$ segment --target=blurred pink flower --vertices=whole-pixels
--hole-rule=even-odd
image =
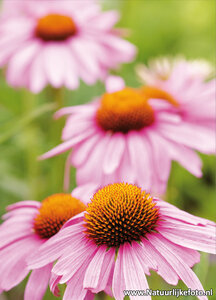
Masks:
[[[152,61],[149,68],[143,65],[137,66],[137,72],[142,82],[147,85],[143,86],[143,91],[149,91],[149,97],[154,99],[157,95],[159,99],[164,99],[168,101],[174,99],[178,105],[177,113],[182,117],[182,126],[178,128],[175,134],[176,141],[183,143],[188,143],[188,146],[194,147],[194,139],[198,139],[200,134],[206,137],[200,144],[196,149],[204,153],[210,154],[215,153],[216,106],[215,99],[216,94],[215,87],[216,83],[215,79],[207,81],[205,80],[213,75],[213,67],[206,60],[201,60],[187,61],[181,58],[170,60],[164,58],[164,59]],[[159,90],[164,92],[164,98],[159,96],[154,90]],[[165,128],[166,134],[173,136],[174,134],[166,131],[166,126]]]
[[[70,89],[76,89],[79,85],[79,77],[88,84],[93,84],[99,79],[104,79],[108,69],[115,68],[121,63],[129,62],[134,58],[136,50],[134,46],[127,41],[120,38],[118,33],[113,27],[118,20],[118,15],[116,11],[111,11],[101,12],[100,7],[96,1],[90,0],[57,1],[41,0],[24,1],[16,0],[15,1],[5,0],[0,23],[0,67],[7,65],[7,79],[9,84],[15,87],[26,87],[36,93],[41,91],[48,83],[57,89],[63,85]]]
[[[7,291],[17,285],[27,276],[30,271],[25,260],[30,257],[34,251],[35,251],[52,236],[56,234],[67,220],[85,210],[86,207],[84,203],[68,194],[55,194],[45,199],[42,203],[35,201],[22,201],[9,206],[7,207],[8,212],[4,216],[5,221],[3,223],[0,227],[0,290],[4,290]],[[52,264],[48,263],[41,268],[32,271],[25,290],[24,300],[41,300],[47,288],[51,274]],[[58,288],[54,293],[58,294]]]
[[[45,154],[41,158],[48,158],[73,148],[73,152],[69,156],[66,164],[65,189],[68,185],[70,165],[74,165],[77,169],[76,179],[79,186],[89,182],[97,182],[103,185],[114,182],[125,181],[142,185],[149,191],[160,194],[165,192],[170,172],[171,161],[175,160],[197,177],[201,177],[201,160],[193,149],[206,153],[212,153],[214,149],[214,138],[215,134],[211,122],[213,118],[212,110],[208,121],[202,122],[202,112],[205,116],[205,110],[199,110],[201,121],[188,124],[182,121],[182,117],[179,113],[179,104],[165,92],[155,89],[150,90],[157,97],[152,100],[148,90],[135,90],[124,86],[124,81],[117,77],[110,77],[107,81],[107,93],[93,103],[83,105],[63,108],[56,113],[56,117],[68,115],[62,135],[63,143]],[[192,96],[200,105],[201,99],[205,102],[207,111],[209,99],[200,93],[198,88],[196,94]],[[196,115],[195,109],[190,113]],[[167,102],[164,97],[169,97]]]
[[[204,80],[214,75],[213,66],[207,61],[203,59],[187,60],[181,56],[175,57],[160,57],[149,61],[148,65],[140,64],[136,66],[136,71],[142,83],[149,85],[157,85],[164,81],[168,80],[176,69],[180,71],[184,70],[185,80],[198,79]],[[181,70],[179,69],[181,66]]]
[[[172,285],[177,285],[180,278],[191,290],[203,290],[202,284],[192,270],[192,266],[200,261],[200,256],[197,250],[215,254],[215,223],[211,221],[191,215],[159,199],[153,198],[135,185],[122,183],[116,183],[104,187],[96,192],[88,205],[85,213],[81,213],[79,218],[69,220],[61,231],[40,247],[38,251],[28,261],[31,268],[40,268],[57,260],[52,270],[52,276],[51,289],[55,289],[57,285],[67,283],[63,300],[81,300],[85,298],[87,291],[91,290],[94,294],[104,290],[118,300],[124,299],[123,290],[144,290],[149,289],[145,274],[150,275],[150,269],[154,270],[167,282]],[[206,300],[207,296],[200,296],[199,299]],[[152,299],[146,295],[145,299]]]

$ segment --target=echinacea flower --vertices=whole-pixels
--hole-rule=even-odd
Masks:
[[[51,84],[54,88],[65,86],[70,89],[75,89],[78,87],[80,78],[88,84],[93,84],[99,79],[103,79],[109,69],[115,68],[121,63],[129,62],[134,58],[136,50],[133,45],[119,37],[119,33],[113,27],[118,20],[118,15],[116,11],[110,11],[102,12],[99,5],[96,1],[92,0],[55,1],[43,0],[22,1],[18,0],[13,1],[5,0],[0,21],[0,67],[7,65],[7,79],[9,84],[15,87],[26,87],[36,93],[42,90],[47,84]]]
[[[137,66],[137,72],[142,82],[145,84],[142,89],[145,94],[149,94],[150,99],[155,98],[172,102],[177,104],[177,113],[182,117],[182,126],[177,129],[175,133],[176,142],[177,141],[192,147],[204,153],[210,154],[215,153],[216,108],[215,103],[215,79],[206,80],[213,75],[213,69],[210,63],[204,60],[187,61],[182,58],[170,60],[164,58],[164,59],[152,61],[149,65],[149,68],[143,65]],[[172,138],[174,137],[167,127],[164,127],[163,131]],[[198,146],[197,142],[200,142]]]
[[[186,126],[178,112],[180,102],[167,93],[156,88],[134,89],[125,86],[123,81],[120,77],[111,76],[106,80],[107,92],[99,99],[89,104],[62,108],[56,114],[56,118],[67,114],[67,120],[62,135],[63,143],[43,155],[42,159],[48,158],[74,148],[68,158],[66,166],[65,186],[67,189],[69,167],[73,164],[77,169],[76,179],[79,186],[91,182],[97,182],[104,185],[122,180],[140,185],[145,185],[146,189],[155,193],[164,193],[170,171],[171,161],[175,160],[190,172],[199,178],[202,174],[201,169],[201,161],[194,149],[206,153],[213,151],[214,145],[214,133],[212,128],[202,123]],[[193,97],[198,103],[200,95],[199,93]],[[206,108],[208,100],[206,99]],[[153,100],[151,95],[154,94]]]
[[[82,212],[86,209],[86,205],[80,200],[68,194],[54,194],[41,202],[33,201],[22,201],[11,205],[7,207],[8,212],[4,216],[5,221],[3,223],[0,227],[0,290],[7,291],[17,285],[27,276],[30,271],[27,266],[26,259],[32,255],[39,247],[57,233],[66,221]],[[52,264],[47,264],[40,268],[31,272],[25,291],[24,300],[41,300],[47,288],[51,275]],[[57,289],[54,293],[58,293]]]
[[[181,65],[181,70],[184,71],[184,76],[186,74],[187,80],[196,79],[206,80],[213,75],[213,67],[208,61],[203,59],[187,60],[181,56],[175,57],[162,57],[150,60],[147,66],[143,64],[137,64],[136,71],[142,83],[149,85],[155,85],[159,84],[163,81],[168,80],[172,74],[172,73],[176,68],[178,69]]]
[[[215,235],[215,223],[206,219],[197,217],[183,211],[170,204],[159,199],[153,198],[143,190],[135,185],[124,183],[115,183],[104,187],[96,192],[88,205],[85,213],[81,213],[76,222],[72,219],[67,222],[62,230],[48,241],[28,260],[30,268],[40,268],[57,260],[52,270],[53,277],[51,288],[55,289],[58,284],[68,283],[62,300],[83,300],[88,290],[97,293],[103,290],[114,296],[115,300],[123,300],[125,290],[144,290],[149,289],[146,277],[151,269],[155,271],[167,282],[172,285],[176,285],[180,279],[192,290],[203,290],[202,284],[192,270],[192,266],[200,261],[200,256],[198,250],[210,253],[215,253],[216,244]],[[198,296],[202,300],[206,300],[207,296]],[[139,299],[151,299],[150,295]]]

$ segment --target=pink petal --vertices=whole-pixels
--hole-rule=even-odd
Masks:
[[[131,44],[129,42],[118,37],[110,34],[106,34],[97,38],[107,47],[113,60],[115,61],[115,60],[119,62],[128,62],[132,60],[136,54],[136,48]]]
[[[99,14],[92,18],[91,17],[90,29],[101,30],[101,31],[108,30],[113,29],[111,28],[115,25],[119,18],[119,16],[118,12],[114,11],[108,11]]]
[[[173,205],[162,200],[154,198],[154,201],[157,201],[157,205],[164,216],[170,216],[168,217],[178,220],[182,220],[180,221],[196,225],[210,225],[215,226],[215,223],[212,221],[199,217],[192,215],[184,211],[179,209]]]
[[[61,256],[65,249],[67,247],[74,243],[74,244],[79,242],[80,241],[80,237],[82,237],[83,226],[79,224],[74,224],[76,225],[70,226],[68,227],[63,230],[61,230],[42,245],[38,251],[37,251],[30,256],[27,261],[30,269],[39,268],[44,266],[54,261]]]
[[[0,286],[5,290],[9,290],[21,282],[27,275],[29,271],[27,267],[26,258],[33,252],[41,245],[41,240],[37,239],[34,235],[18,241],[6,247],[0,251],[0,274],[4,275],[0,277]]]
[[[198,155],[192,150],[180,144],[176,144],[168,140],[163,142],[167,143],[167,147],[169,148],[170,156],[179,163],[192,174],[198,177],[201,177],[202,175],[201,166],[202,168],[202,162]]]
[[[109,279],[110,273],[114,264],[115,250],[111,249],[107,252],[107,247],[101,246],[100,246],[95,254],[88,267],[85,274],[83,286],[86,288],[91,289],[94,293],[98,293],[100,291],[104,290],[106,287]]]
[[[4,230],[0,230],[0,249],[6,246],[11,243],[26,237],[32,235],[32,226],[26,226],[25,222],[24,224],[17,224],[9,227],[3,228],[2,229]]]
[[[106,246],[100,246],[96,252],[93,258],[88,266],[87,270],[86,270],[83,284],[84,288],[93,289],[95,289],[98,285],[101,271],[104,260],[106,253]]]
[[[11,205],[7,206],[7,209],[8,211],[20,208],[30,207],[31,209],[31,207],[35,208],[39,208],[41,205],[41,203],[37,201],[29,200],[25,201],[21,201]]]
[[[80,300],[84,300],[87,292],[87,290],[83,288],[83,281],[85,272],[87,265],[87,263],[84,263],[72,278],[67,282],[67,286],[64,293],[63,300],[75,300],[79,299]]]
[[[8,81],[11,85],[20,86],[22,85],[23,74],[30,65],[37,51],[38,51],[39,45],[38,43],[32,41],[27,43],[20,49],[19,49],[10,61],[8,65],[7,75],[7,79]]]
[[[50,264],[42,268],[35,270],[33,270],[30,276],[27,284],[26,287],[24,295],[24,300],[42,300],[48,286],[49,281],[51,273],[52,265],[53,264]]]
[[[125,281],[123,271],[123,247],[121,246],[120,245],[115,265],[113,279],[112,286],[113,294],[115,299],[118,300],[122,300],[124,297],[123,291],[126,289]]]
[[[44,49],[44,61],[46,73],[48,80],[51,84],[53,86],[57,88],[58,88],[62,85],[63,85],[65,73],[65,62],[64,57],[65,53],[64,51],[64,47],[54,43],[49,43],[51,44],[46,44],[46,46]]]
[[[110,279],[111,281],[113,276],[112,276],[115,263],[115,250],[116,249],[112,248],[107,251],[106,250],[106,255],[105,255],[100,275],[97,286],[96,288],[92,289],[92,292],[97,293],[100,291],[106,290],[109,285]],[[110,293],[106,292],[107,293],[110,295]],[[111,286],[111,283],[110,284]]]
[[[124,89],[125,85],[125,83],[123,79],[121,77],[117,76],[108,76],[105,82],[106,90],[109,93],[113,93],[121,90]]]
[[[78,167],[82,165],[87,159],[91,152],[92,150],[93,152],[95,148],[99,142],[100,138],[101,140],[101,135],[97,134],[95,134],[95,135],[85,141],[77,146],[72,153],[72,157],[71,162],[75,167]]]
[[[78,88],[79,84],[78,72],[77,68],[78,68],[74,58],[73,57],[68,47],[64,47],[62,50],[62,54],[64,57],[65,76],[64,82],[65,86],[69,89],[74,89]]]
[[[151,131],[150,133],[148,130],[148,134],[147,136],[149,140],[151,147],[153,155],[155,172],[162,182],[167,182],[168,180],[169,175],[171,166],[171,160],[162,138],[152,130]]]
[[[151,259],[153,258],[152,257],[146,249],[145,245],[144,244],[140,244],[136,242],[135,242],[131,244],[134,252],[138,258],[141,264],[144,271],[147,275],[150,275],[149,269],[157,270],[157,265],[155,261]]]
[[[121,162],[117,171],[118,181],[124,181],[128,182],[133,183],[136,181],[136,170],[133,168],[131,158],[128,147],[128,143],[126,140],[126,147],[125,147]]]
[[[68,156],[66,160],[65,166],[64,179],[64,188],[63,186],[64,191],[68,191],[70,184],[70,175],[71,163],[72,151]]]
[[[109,174],[113,173],[118,167],[120,163],[123,153],[125,146],[125,139],[123,135],[121,134],[114,134],[109,141],[107,147],[106,151],[104,154],[104,161],[103,165],[104,173]]]
[[[152,178],[152,173],[151,171],[153,167],[152,164],[152,157],[150,147],[147,139],[145,139],[139,134],[135,132],[133,132],[128,134],[128,140],[127,138],[129,152],[131,161],[134,171],[137,175],[136,182],[142,186],[147,190],[150,190],[151,186]]]
[[[176,142],[195,149],[204,153],[214,153],[215,149],[215,142],[214,144],[215,133],[211,130],[209,130],[198,125],[188,124],[185,123],[171,128],[169,125],[161,124],[160,129],[161,133],[163,134],[165,138],[169,138],[170,139],[174,142]]]
[[[86,116],[80,118],[80,116],[72,116],[67,119],[65,127],[63,128],[62,135],[62,140],[67,140],[83,134],[85,132],[89,130],[89,128],[93,128],[95,127],[93,121],[90,119],[89,121]],[[76,125],[76,126],[73,125],[77,124]]]
[[[95,148],[90,154],[85,164],[80,167],[77,171],[77,173],[76,177],[78,185],[89,183],[90,178],[92,182],[100,182],[102,174],[102,170],[101,165],[103,165],[104,158],[104,154],[107,148],[108,143],[110,138],[108,135],[103,136],[105,137],[102,136],[99,142]]]
[[[93,244],[86,242],[83,238],[79,243],[75,244],[67,249],[62,256],[58,260],[53,269],[53,272],[58,275],[61,276],[60,283],[64,283],[68,281],[81,267],[85,261],[90,261],[97,249],[95,245],[91,245]]]
[[[58,284],[61,278],[61,276],[59,276],[53,273],[51,273],[50,281],[49,283],[50,289],[54,296],[58,297],[60,296],[60,292],[58,286]]]
[[[44,61],[43,51],[40,51],[37,55],[32,62],[30,67],[29,69],[29,73],[28,78],[29,76],[28,88],[34,93],[38,93],[44,88],[47,83],[47,78],[45,70]]]
[[[154,246],[163,256],[166,260],[170,262],[175,269],[179,277],[186,285],[187,286],[193,290],[204,290],[199,280],[193,271],[188,266],[176,253],[176,252],[171,249],[166,241],[167,240],[160,237],[159,239],[158,236],[154,235],[155,236],[151,236],[151,241],[150,241]],[[199,299],[203,300],[207,300],[207,296],[200,296]]]
[[[141,264],[135,253],[133,251],[133,247],[132,249],[131,245],[126,243],[123,247],[123,260],[122,264],[125,281],[125,284],[126,290],[145,290],[149,289],[148,282],[147,282],[145,274]],[[137,300],[137,296],[130,296],[130,300]],[[144,296],[146,297],[142,297],[142,298],[147,300],[152,298],[150,297],[152,296]]]
[[[178,283],[178,277],[176,273],[174,268],[173,268],[172,264],[170,264],[169,260],[165,259],[161,254],[154,246],[154,245],[150,243],[147,239],[142,239],[142,242],[145,247],[147,252],[151,255],[153,262],[154,260],[157,266],[157,272],[166,282],[170,284],[175,285]],[[151,236],[150,234],[148,238],[150,241]]]
[[[53,156],[58,155],[72,148],[73,146],[82,141],[86,138],[94,134],[95,132],[95,130],[93,129],[89,129],[89,130],[82,134],[83,135],[76,136],[73,138],[63,143],[49,151],[41,156],[40,157],[41,160],[49,158]]]
[[[54,114],[54,118],[57,119],[63,116],[73,114],[85,113],[90,114],[94,112],[95,112],[95,107],[92,103],[90,104],[76,105],[74,106],[64,107],[60,109]]]
[[[174,243],[175,243],[182,246],[210,253],[216,253],[216,244],[215,229],[207,227],[196,226],[178,222],[178,224],[175,224],[175,222],[169,222],[167,221],[160,224],[160,233],[165,237]]]
[[[80,66],[80,68],[82,68],[88,73],[91,75],[92,79],[89,83],[93,83],[98,77],[100,73],[99,67],[93,52],[86,52],[86,49],[88,49],[88,42],[84,39],[80,38],[78,39],[74,39],[72,42],[71,47],[76,60],[77,60]],[[86,77],[84,80],[85,81]]]
[[[94,183],[90,183],[80,186],[76,187],[72,192],[72,196],[80,200],[85,204],[87,205],[90,201],[94,194],[97,190],[98,188],[98,184]]]
[[[171,242],[163,237],[163,239],[172,251],[186,263],[189,267],[193,267],[196,264],[200,262],[200,254],[198,251],[181,246],[178,245]]]

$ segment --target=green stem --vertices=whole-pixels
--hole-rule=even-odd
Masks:
[[[52,102],[53,100],[56,104],[57,109],[59,109],[63,107],[64,105],[64,89],[62,88],[52,88],[51,90],[52,98]]]
[[[63,192],[63,178],[65,162],[65,157],[64,155],[60,155],[53,158],[49,162],[51,166],[50,171],[50,177],[51,193]],[[52,118],[50,125],[50,131],[49,135],[51,148],[55,147],[61,143],[61,135],[64,124],[64,119],[54,120]],[[57,109],[59,109],[63,107],[64,99],[64,89],[62,88],[56,89],[52,88],[51,93],[51,102],[55,102]]]
[[[28,185],[29,187],[28,198],[33,200],[37,200],[37,181],[36,183],[38,176],[38,166],[37,157],[39,153],[38,154],[37,141],[37,129],[34,123],[30,123],[28,126],[23,129],[23,142],[25,147],[24,150],[26,154],[25,156],[26,160],[26,166]],[[26,116],[31,115],[35,108],[36,104],[36,100],[34,95],[27,91],[23,91],[23,105],[24,119],[25,117]]]
[[[95,298],[95,300],[111,300],[114,299],[110,297],[110,296],[103,292],[101,292],[97,294]]]

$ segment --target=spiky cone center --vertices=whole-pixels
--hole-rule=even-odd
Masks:
[[[179,103],[174,99],[172,95],[171,95],[165,91],[156,87],[150,86],[144,86],[140,88],[140,92],[147,100],[152,99],[159,99],[167,101],[169,103],[175,107],[179,107]]]
[[[66,194],[63,193],[59,194],[55,194],[43,200],[42,204],[37,215],[34,220],[34,228],[33,226],[35,232],[39,237],[43,239],[47,239],[53,236],[59,231],[66,221],[78,214],[84,211],[86,207],[81,201],[71,196],[71,194]]]
[[[77,30],[77,28],[72,18],[68,16],[57,14],[49,14],[39,19],[35,30],[35,34],[36,36],[44,41],[62,41],[66,40],[76,34]]]
[[[85,234],[98,245],[105,245],[108,247],[115,247],[117,248],[121,245],[127,242],[138,241],[148,233],[152,232],[157,227],[157,223],[159,219],[159,211],[151,196],[136,185],[124,183],[115,183],[104,187],[95,193],[90,203],[88,204],[84,219]]]
[[[96,122],[102,129],[106,131],[110,131],[114,133],[118,132],[127,133],[132,130],[139,130],[154,123],[154,112],[151,106],[147,102],[145,97],[137,90],[127,87],[122,90],[112,93],[107,93],[102,97],[101,102],[96,114]]]

